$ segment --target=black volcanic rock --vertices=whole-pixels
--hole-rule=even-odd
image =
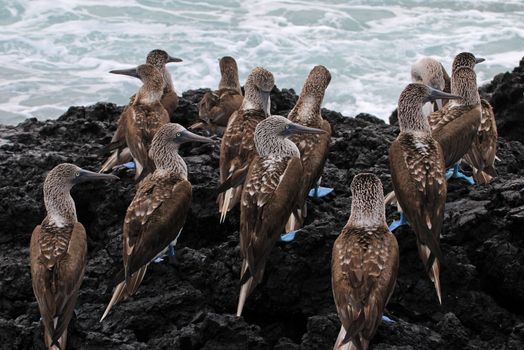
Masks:
[[[224,224],[220,225],[215,200],[215,189],[218,183],[218,145],[189,145],[182,148],[193,187],[193,205],[177,247],[175,261],[151,265],[135,297],[116,305],[103,324],[99,320],[110,298],[112,277],[121,266],[121,238],[123,217],[134,192],[133,174],[122,171],[119,182],[108,184],[82,184],[73,189],[79,219],[86,228],[88,239],[88,263],[74,317],[69,327],[69,349],[331,349],[340,327],[331,292],[330,265],[332,244],[349,217],[351,196],[348,185],[358,172],[371,171],[380,177],[387,192],[392,190],[386,150],[398,133],[398,127],[388,125],[369,115],[346,119],[339,113],[323,109],[322,113],[333,126],[332,145],[322,182],[336,191],[327,198],[310,200],[305,227],[290,244],[277,243],[268,262],[264,280],[247,301],[243,318],[234,317],[239,288],[238,208],[229,214]],[[381,323],[371,349],[524,349],[524,243],[522,227],[524,220],[524,147],[520,141],[501,138],[499,142],[499,176],[492,184],[468,187],[460,183],[450,182],[442,242],[445,260],[442,269],[443,306],[438,304],[434,289],[419,260],[414,236],[409,227],[403,227],[397,233],[401,255],[401,264],[396,288],[386,312],[396,323]],[[15,127],[0,127],[0,269],[0,341],[3,348],[44,349],[39,313],[31,287],[28,247],[32,229],[45,217],[41,187],[46,172],[61,162],[71,162],[96,171],[103,161],[100,152],[109,141],[122,108],[112,104],[101,103],[88,107],[72,107],[56,121],[30,119]],[[197,104],[206,89],[184,92],[173,120],[189,126],[197,117]],[[273,89],[272,94],[272,113],[286,115],[298,98],[293,91]],[[388,207],[388,220],[393,220],[393,209]]]
[[[517,140],[524,144],[524,56],[518,66],[511,72],[502,73],[495,76],[490,83],[481,87],[480,91],[483,97],[487,99],[492,105],[496,118],[499,135],[509,140]]]

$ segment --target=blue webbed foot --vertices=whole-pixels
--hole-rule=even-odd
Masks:
[[[124,164],[123,163],[123,167],[127,169],[134,169],[136,168],[136,164],[135,163],[131,161],[132,162],[128,162]]]
[[[401,226],[409,224],[403,212],[401,212],[400,215],[400,219],[398,220],[393,221],[388,227],[391,232],[392,232]]]
[[[385,315],[382,316],[382,321],[386,322],[387,323],[394,323],[396,322],[387,316]]]
[[[152,261],[155,263],[160,263],[164,261],[165,257],[172,258],[174,258],[176,254],[175,248],[174,248],[173,244],[169,244],[167,249],[166,253],[159,256]]]
[[[454,178],[465,181],[466,182],[470,185],[474,185],[475,183],[474,179],[471,177],[467,176],[463,173],[460,170],[460,168],[458,164],[454,164],[453,168],[448,169],[445,176],[446,180],[449,180],[450,178]]]
[[[295,236],[298,231],[299,230],[294,230],[281,235],[280,240],[280,241],[285,242],[290,242],[294,240],[295,238]]]
[[[308,196],[312,198],[319,198],[324,197],[328,195],[334,191],[334,189],[332,188],[317,186],[309,191]]]
[[[117,170],[126,169],[132,170],[136,168],[136,164],[132,161],[130,162],[129,162],[113,167],[113,170]]]

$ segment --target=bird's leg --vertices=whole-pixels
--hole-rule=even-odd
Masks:
[[[176,253],[175,246],[181,234],[182,230],[183,229],[181,229],[175,239],[170,243],[168,245],[153,261],[154,263],[158,263],[163,262],[165,257],[168,257],[169,262],[173,262],[176,255]]]
[[[471,177],[469,177],[464,174],[460,171],[460,167],[458,162],[453,167],[453,168],[448,169],[445,176],[447,181],[451,178],[455,178],[466,182],[471,185],[474,185],[475,183],[474,179]]]
[[[289,242],[294,241],[296,233],[300,230],[292,230],[294,231],[290,231],[284,234],[281,234],[280,239],[280,241],[285,242]]]
[[[392,232],[401,226],[409,224],[408,223],[408,222],[403,212],[404,211],[400,211],[400,216],[399,220],[396,220],[391,223],[388,227],[391,232]]]
[[[390,318],[386,315],[382,315],[382,321],[388,323],[395,323],[395,321]]]
[[[132,161],[114,167],[113,170],[128,169],[132,170],[136,168],[136,164]]]
[[[321,180],[321,178],[319,178],[314,188],[309,191],[308,196],[312,198],[320,198],[328,195],[333,192],[333,188],[324,187],[320,186]]]
[[[400,216],[399,220],[396,220],[391,223],[388,227],[391,232],[392,232],[398,228],[398,227],[409,224],[398,201],[397,202],[397,209],[400,215]]]

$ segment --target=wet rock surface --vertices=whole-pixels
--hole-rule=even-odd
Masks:
[[[220,226],[215,202],[218,179],[219,145],[187,145],[180,150],[189,167],[189,179],[193,185],[193,206],[178,244],[175,261],[151,265],[137,294],[131,299],[118,304],[102,324],[99,320],[110,298],[112,277],[122,267],[121,242],[123,216],[134,193],[132,174],[122,171],[120,182],[108,184],[82,184],[73,189],[79,220],[86,228],[88,239],[88,263],[74,317],[69,327],[69,349],[331,349],[340,326],[331,293],[330,266],[332,244],[346,222],[350,211],[350,183],[357,173],[367,171],[379,174],[387,192],[392,190],[386,150],[398,133],[398,127],[388,125],[368,114],[346,119],[341,114],[323,109],[323,113],[333,126],[332,146],[322,183],[335,188],[335,194],[327,198],[310,200],[306,224],[293,243],[276,245],[267,266],[264,280],[248,300],[242,318],[234,317],[239,289],[239,212],[236,208]],[[387,309],[395,323],[381,323],[371,349],[524,349],[524,193],[524,147],[512,133],[500,132],[498,177],[492,184],[470,187],[454,182],[450,183],[442,241],[445,260],[442,270],[443,305],[439,306],[433,287],[419,260],[414,236],[408,226],[397,231],[401,257],[397,286]],[[122,108],[108,102],[86,107],[72,107],[56,121],[30,119],[15,127],[0,127],[0,281],[0,348],[21,349],[44,349],[38,309],[31,286],[28,246],[32,230],[45,216],[41,186],[46,173],[60,162],[71,162],[96,171],[105,159],[99,154],[111,137]],[[173,119],[187,126],[197,118],[197,104],[205,89],[184,92]],[[272,94],[272,113],[286,115],[298,97],[292,91],[275,89]],[[495,109],[511,110],[509,100]],[[388,208],[388,222],[395,217],[393,208]]]

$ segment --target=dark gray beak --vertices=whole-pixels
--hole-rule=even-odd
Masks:
[[[80,169],[76,176],[74,180],[75,185],[76,184],[88,181],[103,180],[117,180],[120,178],[116,176],[111,174],[106,174],[94,172],[82,169]]]
[[[116,74],[125,75],[141,79],[140,78],[137,73],[137,67],[133,67],[135,68],[125,69],[116,70],[112,70],[108,73]]]
[[[196,142],[209,143],[213,143],[214,141],[213,139],[206,137],[201,136],[191,132],[187,130],[185,130],[181,132],[177,136],[175,141],[180,144],[188,142]]]
[[[319,129],[307,127],[296,123],[289,123],[286,127],[283,134],[287,136],[294,134],[319,134],[326,133],[326,131]]]
[[[476,56],[475,61],[476,64],[486,61],[485,60],[484,58],[477,58]]]
[[[453,95],[430,87],[430,93],[425,102],[432,102],[438,99],[462,99],[462,97],[457,95]]]
[[[173,63],[180,62],[184,61],[182,59],[169,56],[168,57],[167,63]]]

